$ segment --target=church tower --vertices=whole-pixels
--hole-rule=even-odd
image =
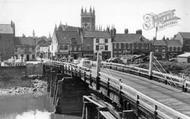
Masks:
[[[85,29],[84,30],[90,31],[94,31],[95,29],[95,10],[94,9],[92,10],[91,6],[88,12],[85,7],[85,9],[82,8],[81,11],[81,27]]]

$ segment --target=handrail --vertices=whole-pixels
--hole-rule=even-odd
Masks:
[[[136,92],[134,93],[140,97],[140,99],[142,98],[145,99],[150,102],[153,103],[153,104],[158,106],[158,108],[162,109],[167,112],[168,112],[177,117],[179,117],[183,119],[189,119],[190,117],[179,112],[167,106],[166,106],[163,104],[147,96],[133,88],[121,82],[120,83],[120,85],[123,87],[122,90],[123,93],[126,94],[127,94],[126,91],[131,90],[129,91]],[[116,78],[110,76],[106,74],[101,72],[100,74],[106,76],[108,78],[110,78],[110,81],[114,80],[119,82],[119,80]],[[128,89],[127,90],[123,90],[123,89],[124,88]],[[132,98],[134,98],[133,96]],[[141,100],[139,100],[141,101],[143,100]],[[145,101],[144,103],[146,103]]]
[[[167,119],[171,119],[171,115],[177,117],[176,119],[178,118],[183,119],[189,119],[190,117],[175,110],[155,100],[147,96],[133,88],[121,82],[120,81],[120,80],[107,74],[100,72],[100,81],[106,82],[107,81],[102,79],[103,77],[111,79],[108,81],[110,81],[110,85],[117,89],[118,89],[118,87],[122,86],[121,90],[124,94],[129,96],[133,99],[136,99],[137,96],[139,96],[140,105],[144,106],[152,111],[155,111],[153,107],[151,107],[153,106],[144,101],[142,100],[145,100],[152,104],[153,104],[153,105],[158,107],[158,110],[156,111],[160,112],[158,114],[163,117]],[[69,63],[62,63],[60,64],[67,65],[73,67],[77,69],[76,66]],[[162,74],[164,73],[156,72],[154,71],[155,74]],[[190,85],[190,82],[188,81],[184,84],[189,85]],[[183,81],[183,80],[181,77],[179,81]],[[142,68],[138,68],[134,67],[132,68],[140,69]],[[130,95],[130,92],[134,92],[132,93]],[[165,112],[168,112],[167,115]],[[57,62],[55,63],[59,63],[61,62]],[[84,72],[86,71],[82,69]],[[165,76],[169,76],[171,75],[167,75]],[[71,70],[71,68],[68,69]],[[175,77],[176,76],[172,77],[175,78]],[[170,115],[168,115],[169,112]],[[144,68],[143,70],[145,71]],[[80,68],[79,70],[81,70]],[[150,106],[147,106],[148,105]]]
[[[189,85],[187,86],[184,84],[189,84],[186,80],[180,77],[169,74],[156,71],[152,71],[152,74],[153,76],[158,78],[158,79],[162,78],[161,79],[167,80],[167,81],[181,86],[182,87],[188,88],[189,90],[190,86]],[[128,68],[128,70],[130,70],[134,72],[139,73],[146,75],[148,75],[148,69],[144,69],[142,68],[129,65],[120,64],[116,63],[102,62],[102,64],[106,66],[117,67],[118,69],[121,68],[126,68],[124,69]]]

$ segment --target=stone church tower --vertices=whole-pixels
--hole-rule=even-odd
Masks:
[[[84,30],[90,31],[94,31],[95,29],[95,11],[94,8],[93,11],[91,7],[88,12],[85,8],[84,11],[82,7],[81,12],[81,27],[85,29]]]

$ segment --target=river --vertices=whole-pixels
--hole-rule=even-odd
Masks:
[[[12,96],[0,96],[0,119],[78,119],[82,118],[80,116],[70,115],[62,115],[54,114],[52,113],[54,109],[53,108],[47,95],[39,96],[37,97],[33,95],[16,95]]]

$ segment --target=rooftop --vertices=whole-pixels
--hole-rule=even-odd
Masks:
[[[0,34],[13,34],[14,32],[12,26],[11,28],[11,24],[0,24]]]
[[[190,39],[190,32],[179,32],[180,35],[184,38]]]
[[[190,52],[187,52],[185,53],[177,56],[180,57],[186,57],[184,58],[189,57],[190,57]]]
[[[153,41],[153,45],[166,46],[167,44],[166,40],[153,40],[152,43]]]
[[[81,39],[79,33],[76,31],[67,31],[57,30],[56,32],[56,36],[59,43],[64,44],[66,43],[67,44],[71,43],[71,40],[75,39],[78,45],[79,44],[81,43]]]
[[[178,40],[166,40],[168,46],[182,46],[181,42]]]
[[[111,37],[110,33],[109,33],[105,31],[85,31],[84,33],[84,37],[88,37],[97,38],[111,38]]]
[[[35,46],[35,39],[32,37],[16,37],[15,40],[15,45],[19,45],[30,46]]]
[[[149,41],[147,39],[140,34],[116,34],[115,37],[114,42],[126,42],[130,43],[142,41],[143,42]]]

